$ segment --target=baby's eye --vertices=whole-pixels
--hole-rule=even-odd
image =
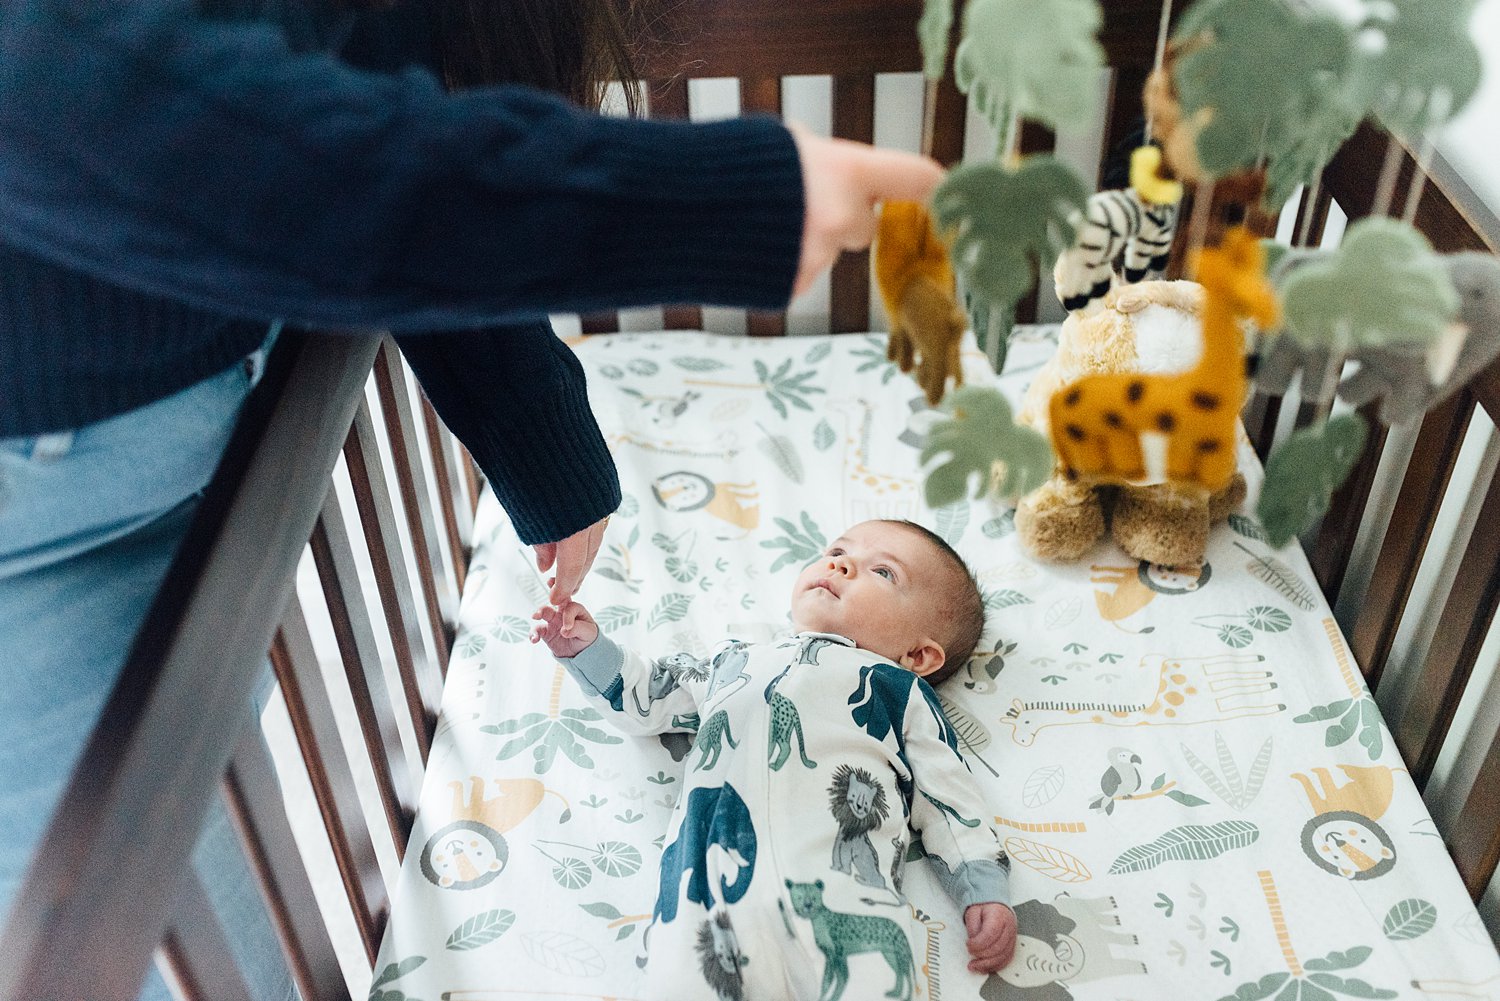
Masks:
[[[844,554],[845,550],[839,547],[835,547],[828,550],[827,555],[831,557],[836,557]]]
[[[885,567],[874,568],[874,572],[888,580],[894,580],[894,575],[893,571]]]

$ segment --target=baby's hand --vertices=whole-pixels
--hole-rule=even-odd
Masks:
[[[542,605],[532,617],[542,623],[532,628],[531,642],[544,642],[555,657],[568,658],[576,656],[593,643],[599,634],[599,628],[585,607],[575,601],[569,600],[557,608]]]
[[[1006,905],[992,902],[972,905],[965,910],[964,919],[968,937],[968,948],[972,958],[968,967],[970,971],[980,973],[996,973],[1011,962],[1016,943],[1017,926],[1014,911]]]

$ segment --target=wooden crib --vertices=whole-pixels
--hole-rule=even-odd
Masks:
[[[185,998],[249,998],[188,858],[211,796],[223,796],[261,888],[293,979],[308,1000],[349,998],[350,988],[293,837],[276,774],[259,736],[236,728],[269,652],[327,838],[366,963],[373,964],[390,905],[379,852],[404,853],[416,802],[409,778],[426,761],[468,561],[466,541],[480,485],[472,463],[409,384],[395,345],[375,337],[288,334],[279,343],[50,827],[3,934],[0,997],[131,999],[154,952]],[[737,78],[744,112],[781,112],[783,77],[831,75],[833,134],[868,141],[874,139],[876,75],[916,72],[918,0],[684,0],[645,61],[650,111],[655,116],[687,117],[690,78]],[[1342,623],[1370,688],[1377,689],[1387,666],[1476,407],[1500,422],[1500,366],[1493,366],[1424,421],[1399,480],[1388,520],[1372,505],[1388,435],[1378,431],[1309,544],[1309,557],[1331,605],[1349,586],[1356,537],[1372,517],[1373,566],[1355,611]],[[1480,490],[1479,530],[1464,540],[1431,643],[1413,661],[1409,703],[1391,729],[1419,788],[1433,775],[1500,600],[1500,482],[1493,474]],[[1141,116],[1141,88],[1152,63],[1160,5],[1154,0],[1106,0],[1102,39],[1112,70],[1100,149],[1113,149]],[[1443,836],[1472,897],[1480,899],[1500,860],[1500,741],[1497,733]],[[343,666],[340,699],[352,699],[379,806],[363,808],[294,584],[299,561],[309,546]],[[1351,221],[1369,214],[1389,139],[1367,124],[1327,167],[1315,196],[1295,205],[1296,231],[1316,245],[1335,206]],[[1415,222],[1440,251],[1500,249],[1500,238],[1469,194],[1439,173],[1422,188]],[[833,332],[871,330],[868,254],[846,255],[833,271],[828,324]],[[1261,397],[1246,406],[1245,424],[1263,459],[1277,435],[1318,416],[1310,402],[1282,420],[1282,400]],[[966,111],[949,75],[936,101],[935,156],[953,164],[964,154]],[[745,321],[751,337],[784,334],[785,316],[758,312]],[[678,306],[663,311],[668,329],[701,328],[701,309]],[[1057,139],[1046,129],[1027,125],[1019,136],[1023,152],[1049,150]],[[358,517],[341,508],[332,480],[342,455]],[[379,600],[366,602],[355,547],[372,566]],[[580,320],[585,333],[616,331],[619,317],[597,314]],[[388,686],[379,648],[388,637],[400,688]],[[1419,168],[1403,151],[1398,192]],[[1022,323],[1038,316],[1035,292],[1019,309]],[[367,381],[378,397],[378,415],[366,402]],[[403,532],[417,571],[408,573]],[[1269,236],[1278,220],[1256,219]]]

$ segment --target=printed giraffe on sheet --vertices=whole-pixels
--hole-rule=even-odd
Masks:
[[[1194,368],[1175,374],[1113,373],[1089,375],[1059,389],[1049,402],[1050,429],[1064,477],[1133,483],[1159,479],[1158,470],[1149,469],[1142,436],[1164,436],[1166,443],[1165,479],[1216,491],[1227,485],[1235,472],[1238,412],[1247,390],[1241,318],[1251,318],[1262,330],[1274,329],[1279,311],[1274,293],[1264,276],[1264,254],[1255,236],[1240,226],[1228,231],[1221,246],[1200,252],[1197,277],[1205,292],[1202,319],[1203,350]]]
[[[1133,702],[1109,702],[1014,699],[1000,722],[1011,726],[1014,742],[1030,747],[1041,729],[1073,725],[1137,726],[1154,725],[1191,725],[1242,717],[1270,715],[1286,710],[1271,694],[1278,686],[1260,655],[1229,654],[1205,658],[1170,658],[1160,655],[1146,655],[1140,663],[1158,682],[1151,697]]]

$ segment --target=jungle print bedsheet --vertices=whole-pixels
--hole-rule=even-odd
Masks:
[[[589,371],[591,399],[618,461],[625,497],[580,597],[617,641],[653,656],[704,655],[724,636],[765,641],[786,630],[789,587],[799,570],[848,525],[873,517],[913,518],[942,534],[972,563],[985,594],[989,623],[979,654],[939,690],[1010,855],[1021,939],[1016,963],[999,977],[968,973],[961,918],[921,865],[908,865],[905,888],[927,940],[917,943],[916,998],[1345,1001],[1352,998],[1500,998],[1500,962],[1297,547],[1274,552],[1246,512],[1215,530],[1200,574],[1135,563],[1107,542],[1071,566],[1038,565],[1020,551],[1010,511],[982,501],[933,512],[922,505],[917,455],[931,412],[914,384],[886,361],[882,335],[754,340],[676,333],[610,335],[575,344]],[[645,998],[641,966],[668,817],[681,787],[689,738],[625,738],[590,707],[544,648],[527,643],[528,618],[545,589],[494,497],[486,492],[435,744],[371,996],[386,1001]],[[1014,400],[1053,347],[1049,328],[1020,328],[1002,384]],[[964,357],[970,382],[994,381],[971,344]],[[1245,446],[1241,461],[1254,489],[1259,469]],[[849,963],[884,962],[872,952]]]

